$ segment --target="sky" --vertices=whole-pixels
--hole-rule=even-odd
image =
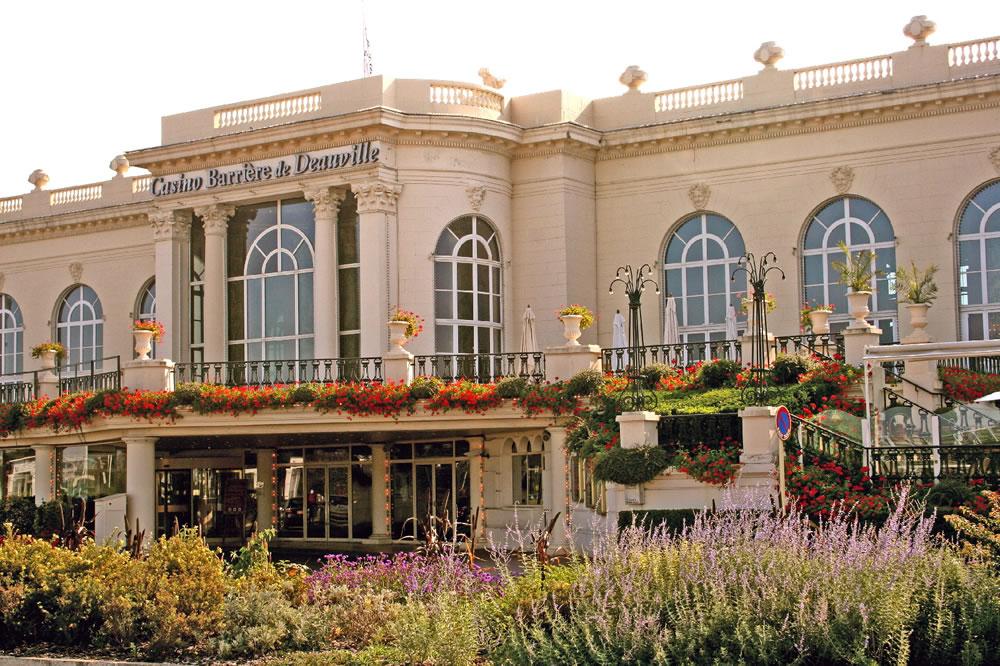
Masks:
[[[938,25],[931,44],[950,43],[1000,35],[1000,1],[939,0],[850,0],[826,3],[799,0],[684,2],[510,0],[489,3],[478,0],[335,0],[304,2],[297,0],[174,0],[164,3],[61,0],[40,3],[0,2],[0,198],[30,191],[27,176],[38,167],[50,174],[49,190],[110,179],[109,161],[120,152],[159,145],[161,116],[325,85],[362,77],[362,14],[367,25],[375,75],[479,82],[476,72],[484,66],[508,82],[502,93],[513,96],[561,88],[593,99],[624,93],[618,77],[627,65],[639,65],[650,77],[642,90],[653,92],[751,75],[761,68],[751,56],[763,41],[776,41],[786,52],[778,68],[791,69],[895,52],[913,43],[901,31],[912,15],[925,14]]]

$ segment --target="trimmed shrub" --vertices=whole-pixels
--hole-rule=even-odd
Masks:
[[[443,382],[439,378],[428,376],[415,377],[410,385],[410,395],[415,399],[429,399],[437,396],[443,386]]]
[[[301,384],[295,387],[292,394],[294,401],[298,403],[310,403],[316,400],[318,396],[318,385],[309,383],[307,384]]]
[[[195,383],[182,383],[176,387],[170,398],[171,402],[176,405],[191,405],[200,399],[202,393],[201,384]]]
[[[651,390],[656,390],[662,380],[669,378],[674,378],[679,375],[678,371],[671,366],[663,363],[650,363],[640,369],[639,374],[642,378],[647,388]]]
[[[643,447],[626,449],[617,445],[598,458],[594,466],[593,476],[596,480],[618,483],[624,485],[635,485],[651,481],[663,472],[669,465],[669,458],[666,452],[659,447]]]
[[[709,363],[703,364],[699,370],[698,378],[704,384],[706,388],[719,388],[735,385],[741,367],[738,362],[725,359],[719,359]]]
[[[564,390],[569,396],[584,396],[598,393],[604,387],[604,378],[602,373],[597,370],[585,370],[576,374],[566,382]]]
[[[817,366],[811,356],[800,354],[793,354],[779,353],[771,364],[772,376],[775,382],[780,385],[788,385],[797,384],[800,376]]]
[[[671,509],[667,510],[647,510],[619,511],[618,516],[618,527],[620,531],[634,526],[650,532],[661,527],[671,534],[681,533],[685,526],[693,524],[697,512],[693,509]]]
[[[513,376],[515,377],[505,377],[499,380],[496,385],[496,395],[501,398],[508,399],[519,398],[524,396],[528,389],[528,380],[524,377]]]

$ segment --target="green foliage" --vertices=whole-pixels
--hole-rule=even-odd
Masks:
[[[4,405],[0,405],[0,437],[4,437],[10,434],[18,431],[24,428],[27,423],[28,415],[28,411],[27,406],[23,403],[11,403]]]
[[[597,370],[585,370],[576,374],[565,383],[564,388],[565,393],[571,396],[584,396],[596,394],[604,387],[604,378],[603,373]]]
[[[961,534],[963,553],[974,561],[984,563],[996,570],[1000,570],[1000,493],[991,491],[983,491],[982,494],[988,502],[988,515],[980,515],[965,506],[960,509],[960,515],[947,515],[944,519]]]
[[[877,256],[871,249],[864,249],[853,255],[845,242],[841,241],[837,246],[845,256],[845,261],[833,261],[831,267],[841,275],[836,283],[846,286],[855,292],[872,291],[872,279],[876,276],[885,275],[879,270],[872,270],[872,266]]]
[[[316,400],[319,394],[318,391],[319,386],[315,384],[305,383],[295,387],[292,394],[294,401],[298,403],[310,403]]]
[[[932,304],[937,296],[938,288],[934,280],[934,276],[938,270],[938,265],[932,265],[922,271],[912,259],[910,270],[905,267],[897,267],[895,285],[899,302],[915,304]]]
[[[512,377],[505,377],[499,380],[496,385],[496,394],[501,398],[507,399],[520,398],[524,396],[528,389],[528,383],[527,378],[523,377],[514,376]]]
[[[583,317],[580,323],[580,329],[584,330],[590,327],[595,322],[595,318],[591,310],[585,306],[575,304],[565,307],[555,313],[560,317],[567,315],[579,315]]]
[[[648,389],[653,390],[657,390],[662,380],[669,378],[676,378],[679,374],[677,370],[668,364],[660,363],[650,363],[640,369],[639,374]]]
[[[737,376],[742,368],[738,362],[726,359],[719,359],[712,362],[703,364],[699,370],[698,377],[699,381],[707,388],[712,389],[730,386],[734,386],[737,380]]]
[[[973,501],[978,493],[965,480],[953,479],[942,479],[928,490],[923,500],[929,505],[935,507],[958,507]]]
[[[774,359],[771,366],[773,380],[778,385],[790,385],[799,383],[799,377],[813,369],[818,365],[811,355],[779,353]]]
[[[34,497],[10,497],[0,501],[0,533],[2,533],[4,524],[10,523],[14,533],[28,535],[32,534],[35,526],[36,509]]]
[[[249,584],[230,591],[225,597],[221,628],[217,636],[212,637],[208,643],[212,652],[223,659],[255,657],[278,650],[294,649],[308,645],[304,628],[308,612],[294,607],[278,585]]]
[[[669,465],[669,459],[667,453],[658,446],[626,449],[618,446],[607,451],[604,455],[600,456],[594,466],[593,476],[596,480],[618,483],[624,485],[635,485],[651,481],[661,474]]]
[[[392,624],[395,645],[407,654],[411,663],[440,663],[460,666],[476,663],[479,645],[480,618],[469,601],[461,599],[456,595],[440,594],[429,600],[410,597],[399,609],[397,616]]]
[[[198,383],[182,383],[175,387],[174,391],[171,395],[171,402],[176,405],[183,406],[192,405],[202,397],[202,384]]]
[[[733,388],[721,388],[701,391],[693,390],[671,391],[661,392],[658,396],[657,412],[663,414],[701,414],[734,413],[745,406],[741,389]]]
[[[444,383],[439,378],[428,376],[422,376],[420,377],[415,377],[410,385],[410,393],[411,397],[418,400],[423,399],[430,399],[436,397],[439,393]]]
[[[639,527],[649,531],[662,528],[671,533],[680,533],[686,525],[692,525],[696,513],[695,509],[670,509],[666,510],[649,510],[619,511],[618,516],[618,530],[634,527]]]
[[[34,523],[31,534],[45,538],[51,535],[60,533],[65,529],[69,529],[72,525],[74,514],[73,508],[68,501],[60,500],[53,500],[44,503],[36,508]]]

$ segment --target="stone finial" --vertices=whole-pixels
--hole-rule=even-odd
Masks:
[[[41,169],[37,169],[32,172],[28,178],[28,182],[33,185],[36,191],[42,190],[49,181],[49,176]]]
[[[903,27],[903,34],[915,40],[914,46],[922,46],[926,45],[926,38],[936,31],[936,22],[928,20],[926,15],[913,16],[908,23]]]
[[[118,177],[123,177],[130,167],[129,161],[124,155],[120,154],[113,158],[108,166],[111,170],[116,172]]]
[[[854,172],[852,168],[848,166],[842,166],[833,170],[830,174],[830,179],[838,193],[844,194],[849,190],[853,182]]]
[[[619,78],[620,83],[628,87],[630,92],[638,92],[641,85],[647,81],[648,75],[636,65],[631,65],[626,68]]]
[[[988,157],[995,169],[1000,173],[1000,145],[997,145],[988,155]]]
[[[475,211],[479,211],[485,197],[486,191],[485,186],[481,184],[471,184],[466,187],[466,193],[468,197],[471,208]]]
[[[81,281],[83,272],[83,267],[81,263],[77,262],[74,262],[69,265],[69,271],[71,279],[74,283],[78,283]]]
[[[504,87],[507,79],[501,79],[491,74],[488,68],[484,67],[478,70],[478,74],[481,78],[484,86],[490,87],[498,90]]]
[[[754,53],[754,59],[765,66],[766,68],[773,69],[775,65],[784,55],[784,49],[776,44],[774,41],[762,42],[760,47]]]
[[[692,204],[696,210],[703,210],[707,207],[711,192],[710,187],[706,184],[700,183],[689,187],[688,194]]]

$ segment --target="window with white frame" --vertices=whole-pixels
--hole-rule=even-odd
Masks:
[[[873,281],[870,308],[877,327],[882,328],[882,342],[893,342],[896,338],[897,301],[893,285],[896,271],[895,240],[892,224],[883,210],[870,201],[857,197],[849,196],[836,199],[822,206],[810,219],[802,240],[802,265],[805,303],[833,304],[835,313],[830,317],[831,330],[838,331],[846,327],[853,318],[849,315],[846,297],[847,287],[836,283],[841,274],[833,267],[833,263],[847,259],[837,245],[843,241],[854,256],[865,248],[877,254],[872,268],[880,272]]]
[[[0,294],[0,375],[9,375],[21,373],[23,369],[23,323],[21,311],[15,300],[7,294]]]
[[[739,259],[746,251],[741,234],[729,220],[718,215],[706,213],[692,216],[682,222],[670,236],[664,254],[664,276],[662,292],[665,299],[674,296],[678,320],[678,329],[682,342],[697,342],[726,339],[727,306],[731,303],[738,312],[742,306],[741,297],[746,295],[746,277],[742,271],[735,275],[735,281],[731,280]],[[745,315],[739,318],[741,328],[745,328]]]
[[[1000,339],[1000,181],[995,181],[978,189],[963,207],[958,220],[958,292],[962,339],[969,340]]]
[[[533,505],[538,505],[542,503],[544,459],[544,443],[541,435],[532,438],[522,437],[515,441],[510,441],[510,450],[512,461],[512,496],[514,504]]]
[[[155,280],[151,278],[143,287],[137,300],[135,320],[139,321],[152,321],[156,320],[156,309]],[[150,358],[156,358],[157,342],[151,342],[151,350],[149,354]]]
[[[81,363],[97,362],[95,367],[100,367],[103,354],[103,311],[101,303],[95,291],[87,285],[78,284],[71,288],[62,299],[57,310],[57,322],[56,326],[57,340],[66,349],[68,362],[71,366]]]
[[[501,255],[496,231],[486,219],[480,216],[473,215],[458,218],[449,224],[439,237],[435,253],[435,346],[438,353],[489,353],[502,351],[502,306]]]

